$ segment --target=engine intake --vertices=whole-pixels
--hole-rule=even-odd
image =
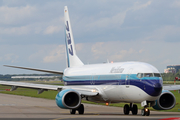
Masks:
[[[176,99],[174,95],[172,95],[174,94],[169,91],[165,90],[163,90],[161,94],[157,100],[156,101],[155,105],[153,107],[154,109],[159,110],[167,110],[171,109],[175,106],[176,102]]]
[[[58,106],[58,107],[66,109],[75,109],[79,107],[81,103],[81,98],[79,94],[79,93],[72,89],[65,89],[67,90],[60,91],[56,96],[56,103]]]

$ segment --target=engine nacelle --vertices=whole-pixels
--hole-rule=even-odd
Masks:
[[[58,107],[66,109],[75,109],[79,107],[81,103],[81,95],[80,97],[79,93],[72,89],[65,89],[67,90],[63,90],[59,92],[56,96],[56,103],[58,106]]]
[[[176,102],[176,99],[174,95],[173,96],[173,92],[172,94],[171,92],[167,90],[163,90],[160,96],[159,97],[155,102],[156,102],[154,106],[153,107],[154,109],[159,110],[167,110],[171,109],[175,106]]]

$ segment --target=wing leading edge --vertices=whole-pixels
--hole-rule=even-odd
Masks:
[[[0,81],[0,84],[3,85],[7,86],[11,86],[11,91],[13,91],[17,89],[18,87],[23,88],[27,88],[36,89],[38,90],[38,94],[40,94],[45,91],[52,90],[60,92],[61,91],[67,89],[73,89],[77,91],[80,95],[87,96],[95,96],[99,94],[98,90],[95,88],[89,87],[91,88],[86,87],[76,86],[60,86],[54,85],[38,84],[30,83],[18,82],[4,81]]]

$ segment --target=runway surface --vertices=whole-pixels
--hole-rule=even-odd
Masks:
[[[122,119],[129,120],[133,119],[138,120],[145,120],[143,119],[150,120],[155,120],[164,118],[175,117],[180,117],[180,113],[176,112],[161,112],[151,111],[151,115],[149,116],[141,116],[140,114],[140,110],[138,111],[138,115],[124,115],[123,113],[123,109],[119,107],[104,106],[98,105],[84,104],[85,108],[85,114],[83,115],[76,114],[74,115],[70,115],[69,110],[63,109],[58,108],[56,105],[55,100],[49,100],[45,99],[28,97],[22,96],[3,94],[0,94],[0,119],[8,119],[22,120],[24,119],[29,120],[33,119],[44,120],[85,120],[107,120],[111,119],[116,120]]]

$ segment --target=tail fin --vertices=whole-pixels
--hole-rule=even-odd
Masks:
[[[68,67],[72,67],[84,65],[81,60],[80,60],[76,54],[74,42],[72,31],[71,26],[69,15],[67,6],[64,7],[64,11],[65,27],[65,39],[66,45],[67,59],[67,63]]]

